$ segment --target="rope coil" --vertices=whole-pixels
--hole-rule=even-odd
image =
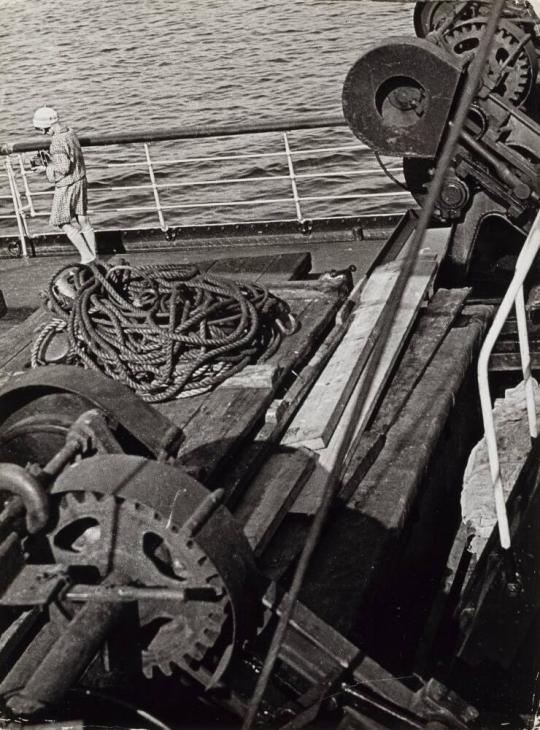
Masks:
[[[55,318],[38,336],[32,348],[31,365],[36,367],[48,364],[46,351],[52,339],[60,332],[65,332],[70,346],[63,362],[98,370],[132,388],[146,401],[157,402],[206,392],[250,363],[267,360],[279,347],[283,337],[296,330],[296,323],[287,304],[259,284],[235,282],[202,275],[195,266],[174,264],[132,266],[126,263],[115,265],[94,263],[89,265],[71,265],[58,271],[49,284],[46,301]],[[74,292],[72,300],[59,292],[58,283],[67,273]]]

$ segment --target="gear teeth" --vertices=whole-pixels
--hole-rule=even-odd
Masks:
[[[163,675],[168,677],[172,676],[173,672],[173,667],[172,663],[168,662],[164,662],[164,663],[158,665],[159,670],[160,670]]]
[[[142,665],[142,670],[143,674],[146,679],[151,680],[154,678],[155,673],[155,669],[154,665],[149,664],[145,664],[144,661]]]

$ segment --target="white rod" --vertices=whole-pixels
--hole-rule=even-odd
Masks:
[[[153,161],[154,166],[159,165],[166,165],[190,162],[222,161],[246,159],[265,157],[280,157],[284,155],[284,151],[270,152],[246,153],[231,155],[209,156],[166,159],[166,158]],[[356,145],[351,145],[335,147],[306,149],[298,149],[291,151],[291,155],[308,154],[328,152],[336,152],[358,150],[370,150],[367,146],[358,144]],[[91,167],[118,167],[141,166],[142,162],[127,162],[123,163],[94,163]]]
[[[302,223],[304,219],[302,213],[296,182],[296,178],[287,133],[283,131],[282,135],[284,143],[287,160],[292,192],[295,206],[297,220]]]
[[[518,291],[515,302],[516,315],[518,330],[521,360],[524,385],[525,391],[530,434],[533,439],[537,437],[538,433],[533,378],[532,379],[530,352],[525,304],[523,286],[521,286]]]
[[[232,178],[210,179],[180,182],[172,182],[156,184],[158,190],[170,188],[181,187],[243,183],[262,182],[289,179],[291,175],[267,175],[265,176],[260,176],[241,178]],[[321,179],[335,177],[347,177],[382,174],[381,169],[368,169],[364,170],[343,170],[325,173],[313,173],[295,174],[295,179],[310,178]],[[152,188],[152,184],[142,185],[120,186],[112,186],[104,190],[132,190],[146,188]],[[393,168],[388,171],[395,172],[402,172],[402,168]]]
[[[12,200],[21,243],[21,250],[23,257],[28,258],[28,253],[26,243],[25,231],[22,222],[21,213],[18,206],[16,193],[15,190],[15,184],[13,180],[13,172],[9,158],[6,158],[5,166],[6,168],[8,180],[12,196]]]
[[[22,176],[25,193],[26,198],[28,203],[30,214],[33,218],[35,215],[35,211],[33,203],[32,196],[26,173],[24,166],[23,156],[19,153],[18,157],[20,169],[21,176]]]
[[[26,238],[30,238],[30,235],[27,222],[25,210],[22,204],[22,201],[16,178],[15,171],[11,167],[12,173],[12,178],[14,186],[15,193],[20,214],[24,229]]]
[[[148,169],[152,185],[155,203],[156,212],[157,212],[160,224],[160,226],[163,231],[167,230],[160,202],[159,193],[156,184],[154,173],[150,156],[148,144],[144,142],[144,146]]]
[[[477,373],[480,398],[487,450],[488,454],[499,533],[501,545],[504,549],[509,549],[511,545],[510,532],[501,477],[497,443],[492,408],[488,371],[489,358],[496,341],[513,306],[519,291],[540,248],[540,211],[536,217],[530,232],[517,260],[514,276],[503,299],[487,334],[479,356]]]

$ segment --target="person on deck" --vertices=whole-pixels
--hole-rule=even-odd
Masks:
[[[79,252],[81,263],[88,264],[96,259],[96,244],[95,235],[87,214],[87,182],[84,158],[79,141],[74,131],[61,123],[57,111],[50,107],[44,106],[37,109],[33,118],[33,126],[51,138],[49,152],[40,155],[48,181],[54,183],[55,188],[49,223],[61,229]]]

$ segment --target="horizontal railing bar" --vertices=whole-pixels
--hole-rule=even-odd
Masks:
[[[232,178],[179,182],[163,183],[156,186],[159,189],[205,185],[217,185],[224,184],[256,182],[289,179],[288,175],[268,175],[246,178]],[[382,169],[370,169],[366,170],[339,171],[324,173],[313,173],[297,174],[295,178],[313,178],[320,179],[332,177],[340,177],[382,174]],[[139,189],[152,188],[151,184],[139,184],[141,185],[123,186],[112,186],[109,188],[101,188],[101,190],[134,190]],[[402,167],[387,169],[391,172],[402,172]]]
[[[409,191],[404,190],[395,192],[367,193],[361,194],[345,194],[334,196],[312,196],[302,197],[301,200],[313,201],[322,200],[356,199],[378,198],[385,197],[397,197],[405,195],[410,195]]]
[[[214,207],[223,208],[236,206],[269,204],[280,203],[290,203],[290,198],[273,198],[271,199],[261,199],[234,201],[215,201],[204,203],[190,203],[171,205],[162,205],[163,210],[170,210],[192,208],[210,208]],[[328,196],[308,196],[298,197],[302,201],[321,201],[351,199],[365,199],[391,197],[398,197],[407,194],[407,190],[398,192],[389,192],[354,194],[348,194]],[[127,206],[120,208],[103,208],[88,210],[89,214],[103,213],[140,212],[155,212],[155,207],[151,206]],[[42,217],[48,215],[48,213],[36,213],[36,217]]]
[[[197,139],[235,136],[273,132],[281,132],[285,129],[292,131],[347,126],[345,119],[341,115],[324,117],[302,117],[255,123],[233,123],[218,125],[197,125],[159,130],[153,129],[137,130],[120,133],[85,135],[78,136],[82,147],[106,146],[131,143],[143,143],[181,139]],[[43,138],[0,143],[0,154],[6,154],[44,149],[48,149],[51,139]]]
[[[285,157],[285,151],[247,153],[227,155],[196,157],[190,157],[174,159],[157,159],[153,165],[163,165],[182,164],[188,162],[200,162],[221,161],[258,158],[263,157]],[[365,149],[369,149],[366,145],[358,144],[336,147],[291,150],[291,154],[295,155],[302,154],[308,154],[326,152],[335,152]],[[107,168],[126,167],[132,167],[142,166],[141,161],[131,161],[133,162],[93,164],[91,167],[103,167]]]

